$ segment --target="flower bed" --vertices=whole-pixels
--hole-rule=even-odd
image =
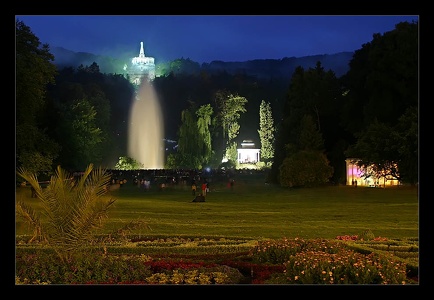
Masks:
[[[97,244],[87,248],[83,254],[77,253],[71,261],[61,262],[47,246],[41,243],[29,245],[24,242],[25,238],[17,238],[16,283],[21,284],[400,284],[417,284],[417,265],[396,254],[411,249],[405,243],[413,244],[412,253],[417,253],[416,241],[399,241],[377,240],[365,241],[338,238],[334,240],[314,239],[305,240],[300,238],[256,241],[243,239],[207,238],[162,238],[150,240],[140,239],[129,239],[121,243]],[[389,243],[394,251],[388,251],[384,247],[385,243]]]

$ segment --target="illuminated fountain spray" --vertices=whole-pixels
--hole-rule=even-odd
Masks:
[[[129,156],[142,164],[144,169],[164,169],[164,154],[163,131],[163,122],[161,109],[152,84],[145,79],[141,83],[137,93],[136,98],[133,102],[130,113],[128,150]]]

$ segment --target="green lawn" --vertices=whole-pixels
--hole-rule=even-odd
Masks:
[[[211,192],[207,194],[205,202],[192,202],[193,198],[189,185],[169,187],[161,192],[154,186],[147,192],[128,182],[121,189],[111,192],[111,196],[117,199],[115,206],[109,211],[109,218],[105,223],[101,233],[107,233],[127,225],[133,221],[143,221],[147,226],[135,230],[131,233],[148,236],[191,237],[202,237],[211,236],[278,239],[283,237],[320,238],[333,239],[341,235],[357,235],[368,229],[377,237],[385,237],[392,239],[417,238],[419,234],[419,208],[418,189],[409,187],[376,188],[345,186],[334,186],[318,188],[288,189],[266,184],[263,175],[237,175],[233,190],[227,187],[226,182],[211,182]],[[16,195],[16,199],[22,199],[38,208],[36,199],[30,197],[30,187],[18,187]],[[16,235],[31,234],[30,230],[17,219],[16,226]]]

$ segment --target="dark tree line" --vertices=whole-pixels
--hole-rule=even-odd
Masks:
[[[101,74],[97,63],[87,66],[80,66],[76,71],[72,68],[65,68],[60,70],[56,78],[56,84],[48,87],[49,95],[47,101],[50,105],[50,110],[47,110],[47,116],[50,120],[51,136],[62,145],[57,163],[70,170],[81,170],[91,163],[108,167],[113,165],[117,162],[120,153],[126,153],[127,129],[130,105],[134,95],[134,88],[122,75],[112,74]]]
[[[399,163],[399,168],[395,175],[404,182],[416,183],[418,173],[418,34],[418,23],[398,23],[395,29],[382,35],[374,33],[372,41],[356,51],[347,74],[338,79],[331,70],[324,70],[320,63],[308,70],[298,67],[287,81],[258,79],[244,74],[231,75],[223,71],[219,74],[209,74],[205,71],[200,72],[174,73],[155,78],[153,85],[162,105],[165,125],[165,137],[176,140],[184,118],[194,102],[196,108],[211,104],[214,112],[218,114],[218,94],[239,95],[248,99],[245,109],[239,120],[240,127],[239,142],[244,138],[252,138],[258,142],[259,114],[260,104],[263,99],[270,103],[277,130],[275,134],[274,159],[269,176],[269,181],[279,183],[283,174],[288,185],[304,185],[293,181],[295,171],[290,174],[281,165],[296,171],[301,161],[310,159],[316,162],[312,170],[320,168],[324,171],[309,182],[316,185],[325,181],[345,183],[345,158],[350,157],[359,157],[362,163],[374,164],[380,167]],[[17,21],[16,58],[16,121],[16,165],[45,174],[59,165],[68,170],[80,170],[91,164],[113,167],[120,156],[126,156],[129,110],[133,101],[135,88],[122,74],[102,74],[96,63],[76,68],[68,67],[57,71],[48,45],[41,45],[38,39],[24,23]],[[209,124],[213,140],[212,151],[223,152],[222,136]],[[172,62],[181,69],[185,60]],[[379,140],[388,147],[378,147]],[[187,61],[187,65],[192,68],[192,62]]]
[[[16,165],[25,167],[28,170],[34,172],[50,172],[52,169],[52,163],[57,158],[60,145],[47,134],[47,125],[45,122],[44,117],[46,102],[47,85],[55,82],[56,68],[51,62],[55,59],[50,52],[47,44],[41,45],[38,38],[31,32],[30,28],[23,23],[17,21],[16,24],[16,138]]]
[[[123,75],[100,73],[99,66],[95,63],[89,66],[81,66],[76,69],[72,68],[64,68],[58,71],[52,62],[54,58],[49,51],[49,45],[41,45],[40,41],[23,22],[17,20],[16,25],[16,75],[16,165],[37,173],[47,175],[59,165],[70,171],[83,170],[91,163],[107,167],[114,166],[118,159],[120,154],[126,152],[126,130],[130,103],[133,98],[134,88]]]
[[[303,134],[300,121],[306,116],[310,116],[324,139],[324,148],[327,158],[334,170],[331,181],[337,183],[345,183],[345,158],[358,158],[360,166],[375,166],[377,176],[391,175],[402,182],[413,184],[418,183],[418,23],[403,22],[396,25],[394,30],[382,34],[374,34],[372,42],[362,45],[361,49],[357,50],[350,64],[349,73],[337,79],[331,71],[325,72],[319,64],[313,69],[305,70],[300,67],[296,69],[291,79],[288,93],[284,106],[275,146],[275,158],[269,180],[280,182],[281,165],[284,161],[302,150],[300,138]]]

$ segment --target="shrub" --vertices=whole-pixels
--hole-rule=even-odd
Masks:
[[[34,228],[34,235],[31,240],[39,239],[44,241],[54,249],[62,261],[66,261],[69,257],[89,243],[92,239],[94,229],[102,227],[102,219],[107,218],[107,210],[116,201],[111,198],[107,199],[103,197],[107,192],[110,181],[110,174],[100,168],[94,170],[91,163],[79,179],[75,179],[72,175],[58,167],[55,175],[51,179],[47,187],[43,189],[39,183],[37,176],[23,169],[18,170],[17,174],[30,183],[42,205],[43,210],[40,214],[30,206],[21,201],[17,201],[16,212],[23,220]],[[45,215],[49,220],[43,224],[40,215]]]

